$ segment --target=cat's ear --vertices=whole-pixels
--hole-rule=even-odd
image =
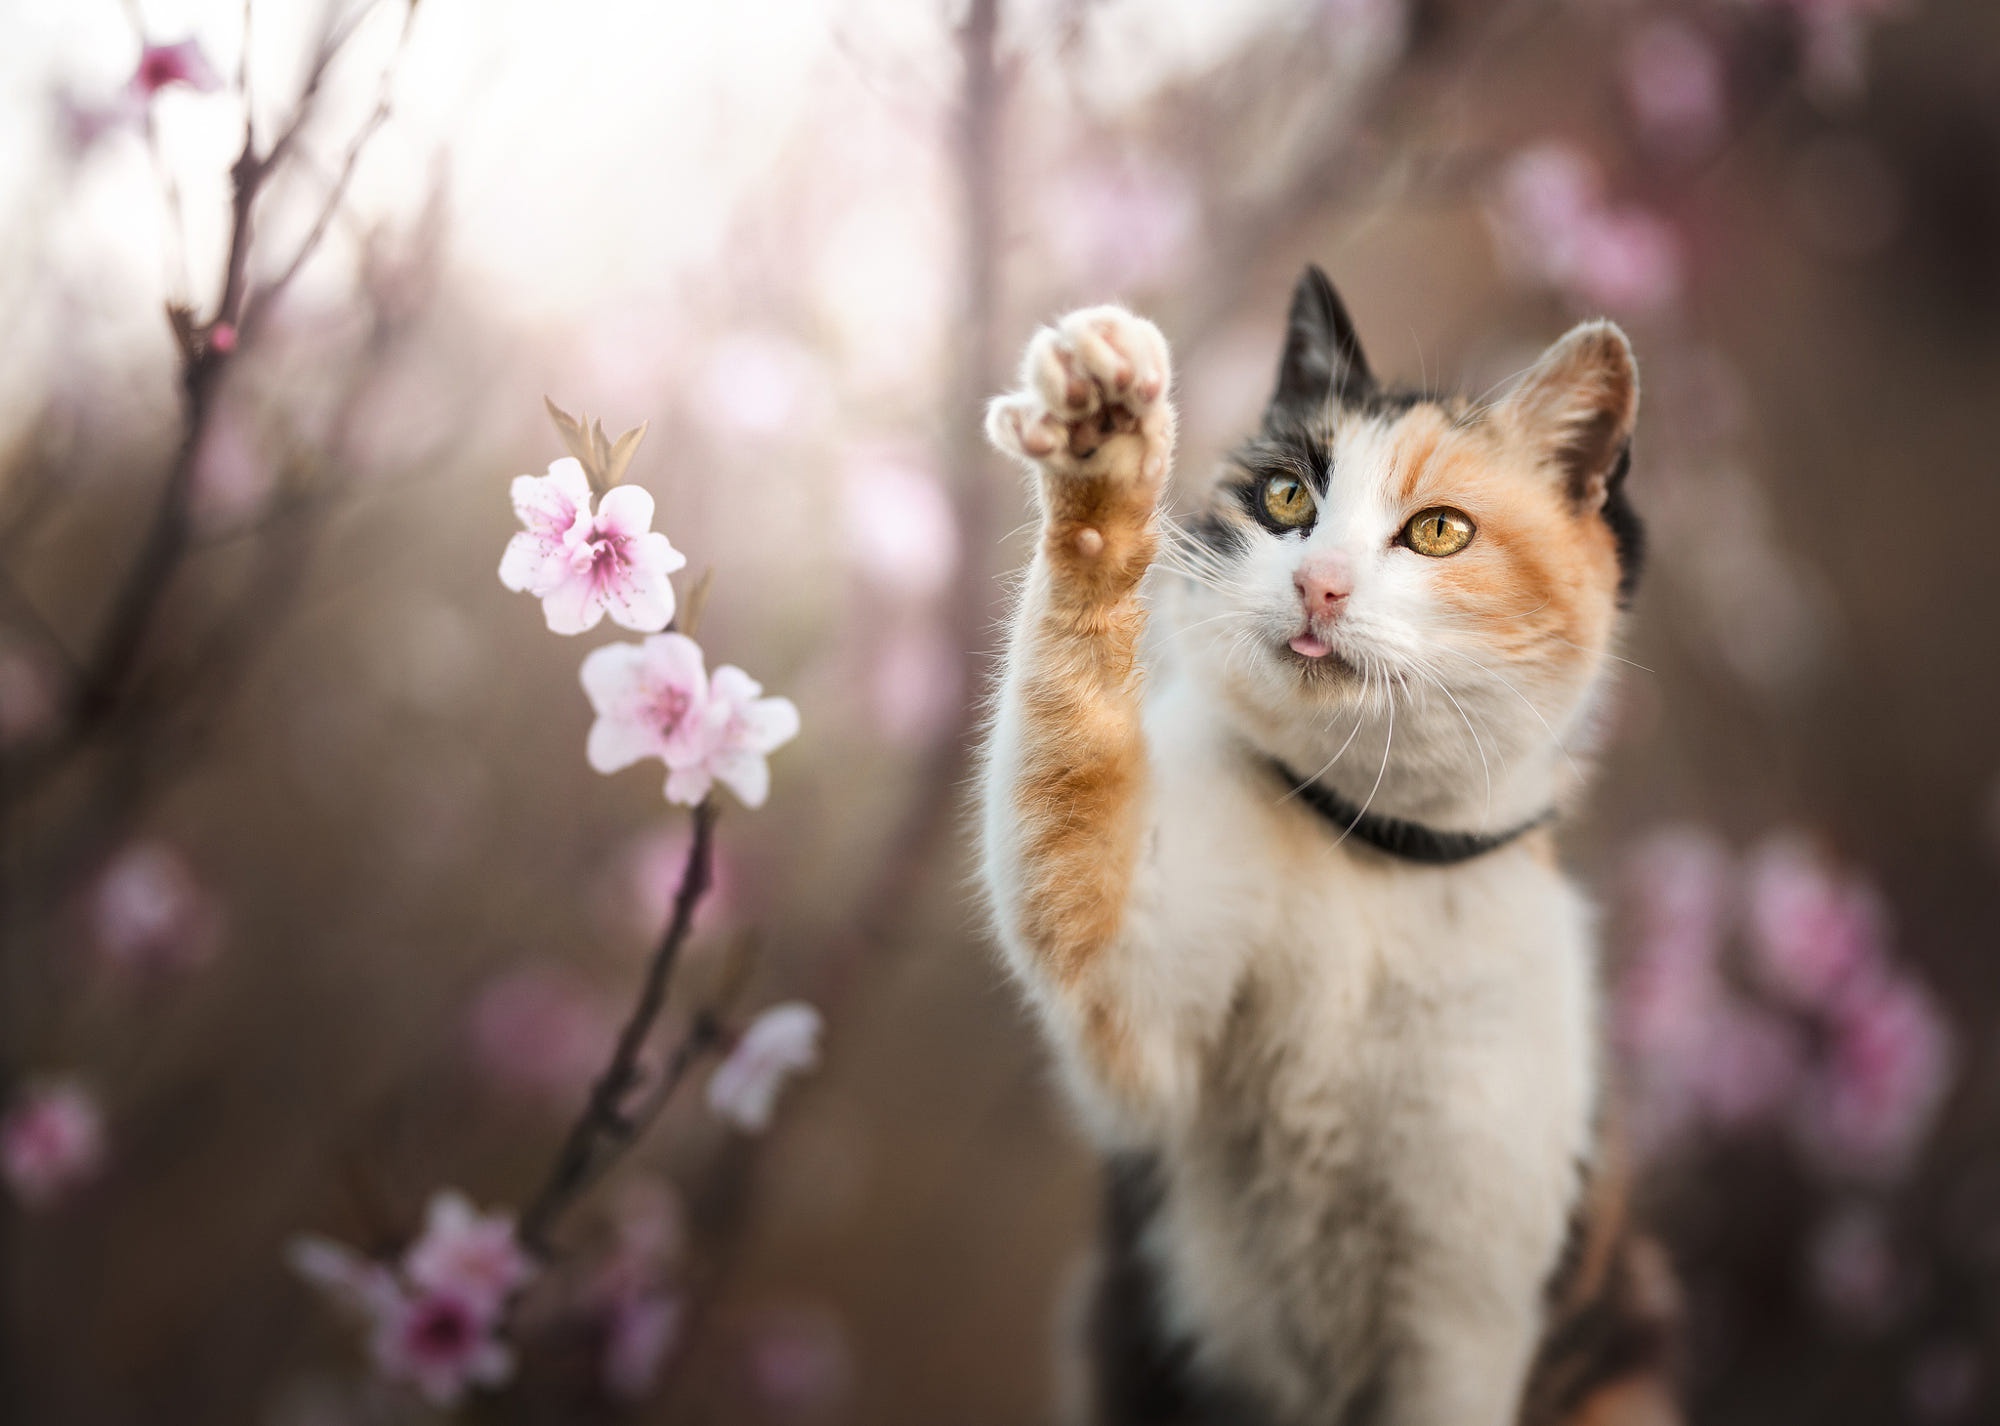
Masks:
[[[1547,350],[1499,406],[1499,413],[1542,464],[1564,482],[1566,490],[1582,508],[1593,511],[1603,507],[1613,474],[1629,446],[1636,417],[1639,391],[1636,363],[1629,341],[1614,322],[1599,320],[1579,324]]]
[[[1275,390],[1270,402],[1271,408],[1316,409],[1328,400],[1368,389],[1374,384],[1352,322],[1330,280],[1317,265],[1308,266],[1295,286],[1289,313],[1286,340]]]

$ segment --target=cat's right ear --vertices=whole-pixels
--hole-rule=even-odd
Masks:
[[[1311,411],[1325,403],[1372,388],[1373,382],[1352,321],[1327,275],[1316,265],[1309,265],[1295,285],[1288,321],[1285,345],[1270,410]]]

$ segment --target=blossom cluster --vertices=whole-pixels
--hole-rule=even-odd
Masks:
[[[686,634],[665,632],[677,611],[670,576],[687,564],[665,535],[651,530],[654,499],[638,486],[615,485],[594,502],[590,480],[578,458],[568,457],[552,462],[546,475],[517,477],[511,497],[524,530],[512,538],[499,569],[503,585],[541,599],[548,628],[565,636],[588,632],[606,616],[624,628],[653,635],[642,643],[611,644],[593,651],[582,664],[582,683],[597,716],[586,747],[591,767],[607,775],[648,758],[659,758],[667,768],[665,795],[669,801],[694,806],[720,781],[748,807],[761,806],[769,791],[766,756],[796,736],[800,726],[796,708],[788,699],[764,696],[761,685],[738,667],[726,664],[708,674],[702,648]]]
[[[1731,1131],[1781,1125],[1812,1164],[1841,1180],[1881,1182],[1900,1174],[1926,1136],[1949,1082],[1952,1055],[1950,1030],[1928,992],[1892,955],[1886,904],[1866,879],[1836,867],[1799,837],[1775,836],[1739,860],[1707,834],[1682,829],[1659,834],[1639,849],[1631,867],[1636,937],[1617,1001],[1618,1032],[1636,1073],[1638,1129],[1647,1148],[1663,1150],[1701,1127]],[[1745,952],[1739,964],[1727,955],[1733,943]]]
[[[1545,142],[1517,153],[1502,169],[1486,213],[1503,263],[1514,276],[1562,293],[1580,306],[1624,315],[1645,316],[1669,306],[1681,293],[1683,260],[1679,237],[1663,218],[1638,204],[1614,204],[1605,197],[1603,172],[1591,156],[1567,143]]]
[[[291,1242],[289,1257],[295,1271],[368,1323],[370,1359],[384,1378],[410,1385],[435,1406],[454,1406],[472,1386],[499,1386],[511,1377],[515,1360],[498,1333],[511,1298],[534,1275],[534,1264],[517,1242],[511,1216],[478,1213],[462,1194],[444,1190],[431,1200],[423,1233],[393,1265],[371,1259],[331,1240],[305,1234]]]

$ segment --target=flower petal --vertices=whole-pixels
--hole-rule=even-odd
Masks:
[[[673,616],[675,604],[671,583],[664,572],[643,571],[630,565],[615,569],[602,583],[599,596],[614,622],[626,628],[643,632],[654,632],[664,629]]]
[[[712,785],[712,779],[706,767],[698,764],[690,767],[671,768],[665,782],[665,797],[671,803],[692,806],[700,803],[707,795]]]
[[[614,487],[604,495],[598,504],[597,527],[604,534],[634,539],[649,532],[655,509],[654,497],[646,490],[638,485],[625,484]]]
[[[757,753],[768,753],[797,737],[801,727],[801,719],[796,705],[787,697],[762,698],[740,710],[738,715],[746,734],[745,740]]]
[[[582,662],[579,673],[580,681],[595,711],[601,715],[620,715],[644,703],[648,681],[648,660],[646,650],[639,644],[621,642],[605,645],[590,652]]]
[[[746,749],[722,753],[709,761],[709,768],[715,778],[731,789],[745,806],[753,809],[762,806],[768,795],[770,781],[767,763],[761,754]]]
[[[499,577],[504,586],[516,592],[528,592],[540,597],[569,573],[569,561],[560,541],[534,531],[522,531],[510,539],[499,568]]]
[[[658,732],[643,721],[606,715],[599,717],[590,729],[587,740],[587,759],[593,769],[602,774],[614,773],[646,758],[664,756],[664,747]]]
[[[605,612],[593,579],[588,572],[579,573],[571,570],[563,581],[547,591],[542,599],[547,627],[553,632],[567,636],[588,632],[600,622]]]

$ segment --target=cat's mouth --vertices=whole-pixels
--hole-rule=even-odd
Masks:
[[[1320,677],[1358,675],[1358,668],[1342,655],[1332,642],[1320,637],[1309,629],[1292,637],[1280,655],[1309,676]]]

